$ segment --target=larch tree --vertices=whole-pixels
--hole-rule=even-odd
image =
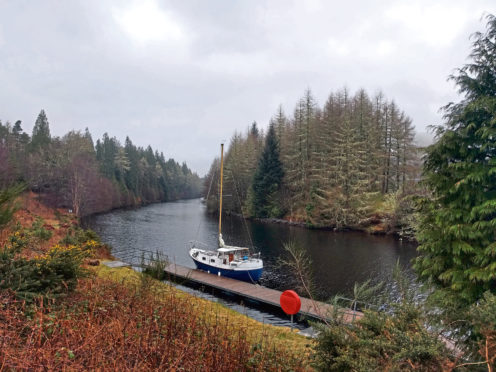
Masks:
[[[367,184],[366,180],[364,155],[364,142],[358,129],[353,124],[357,122],[353,118],[354,115],[352,103],[347,90],[343,90],[341,97],[342,102],[341,121],[335,133],[336,140],[335,145],[335,150],[337,166],[337,186],[340,192],[335,199],[336,223],[338,226],[342,225],[346,226],[356,223],[361,209],[364,204],[363,196]]]
[[[350,226],[356,223],[366,222],[374,207],[380,215],[386,199],[383,194],[405,191],[404,185],[415,178],[416,157],[411,121],[396,105],[386,101],[381,92],[371,100],[364,90],[359,90],[354,96],[345,89],[330,94],[322,110],[316,103],[310,91],[306,91],[297,104],[292,117],[288,119],[280,105],[268,124],[274,127],[284,174],[279,191],[279,209],[286,212],[284,217],[314,226]],[[240,203],[246,216],[258,215],[253,210],[254,202],[253,179],[262,148],[263,132],[252,124],[245,135],[235,133],[225,156],[225,174],[224,183],[226,198],[224,202],[225,209],[240,213]],[[238,195],[242,202],[237,202]]]
[[[284,163],[288,166],[286,174],[286,180],[289,190],[291,208],[295,214],[306,214],[305,208],[308,207],[310,191],[310,179],[309,175],[311,168],[310,160],[311,156],[311,140],[315,118],[315,112],[316,104],[314,99],[310,90],[307,90],[296,106],[289,131],[289,142],[285,154]]]
[[[407,192],[407,182],[411,182],[413,176],[412,172],[414,167],[413,163],[416,158],[416,149],[414,145],[415,132],[412,124],[412,120],[408,117],[404,117],[401,123],[401,137],[397,140],[399,141],[398,156],[400,158],[399,163],[399,168],[398,170],[400,179],[398,179],[398,189],[403,193]]]
[[[337,193],[337,159],[336,134],[340,120],[340,106],[336,94],[331,93],[326,102],[319,121],[317,123],[317,130],[319,134],[316,140],[314,155],[315,163],[315,171],[313,175],[314,185],[312,194],[315,211],[321,224],[331,224],[334,218],[333,202]]]
[[[236,132],[231,139],[229,146],[224,159],[224,195],[225,195],[223,207],[236,213],[242,213],[248,216],[253,215],[252,205],[253,195],[252,184],[257,165],[262,149],[263,134],[258,128],[255,121],[248,129],[245,135]]]

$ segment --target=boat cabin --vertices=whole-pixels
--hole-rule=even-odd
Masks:
[[[249,248],[233,247],[223,247],[217,249],[218,254],[218,258],[220,258],[223,264],[228,264],[234,261],[241,261],[248,260],[250,256]]]
[[[222,269],[237,270],[241,268],[243,270],[249,270],[261,268],[263,264],[259,254],[252,255],[248,248],[225,246],[213,251],[196,248],[192,248],[189,253],[194,260],[198,267],[200,264],[200,268],[206,270],[224,268]]]

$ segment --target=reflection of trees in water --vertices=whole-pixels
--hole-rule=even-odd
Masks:
[[[286,225],[262,223],[254,221],[246,221],[250,237],[243,220],[235,216],[224,216],[223,233],[226,244],[252,248],[250,235],[253,241],[254,251],[261,251],[264,262],[264,273],[261,279],[261,284],[267,287],[282,290],[298,288],[295,275],[279,267],[280,257],[284,255],[283,244],[291,239],[298,241],[308,252],[313,262],[314,280],[314,296],[320,300],[326,300],[337,294],[347,297],[351,296],[355,282],[363,282],[369,279],[389,283],[388,279],[397,260],[406,266],[415,254],[415,246],[387,237],[371,236],[363,233],[347,232],[339,233],[290,227]],[[177,202],[152,205],[142,209],[117,211],[96,217],[98,225],[91,224],[104,240],[109,243],[117,250],[140,248],[153,249],[161,249],[175,259],[177,263],[190,267],[195,266],[188,255],[188,241],[194,239],[198,230],[198,240],[215,248],[217,239],[217,217],[208,215],[203,205],[198,201]],[[197,228],[201,218],[201,229]]]

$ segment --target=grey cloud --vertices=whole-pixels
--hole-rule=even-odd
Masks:
[[[472,9],[451,41],[436,46],[415,34],[401,20],[388,18],[386,14],[404,1],[351,1],[347,2],[309,1],[161,1],[156,3],[172,16],[184,30],[186,37],[182,42],[155,41],[139,44],[130,39],[114,18],[114,11],[141,3],[137,1],[79,1],[0,1],[0,120],[23,120],[25,129],[30,131],[40,108],[46,109],[54,135],[62,135],[69,130],[89,128],[96,138],[107,132],[123,141],[127,134],[137,145],[149,145],[180,161],[185,161],[202,175],[206,172],[221,140],[230,138],[235,130],[242,131],[255,119],[265,127],[281,102],[289,114],[305,89],[310,87],[322,105],[330,91],[347,86],[351,91],[364,88],[371,94],[380,89],[410,115],[419,131],[424,132],[426,125],[441,122],[437,108],[458,97],[446,77],[465,62],[470,48],[469,34],[484,27],[479,18],[483,10],[495,12],[492,2],[483,0],[470,2],[464,0],[439,2],[453,9]],[[420,3],[431,6],[431,2],[425,0]]]

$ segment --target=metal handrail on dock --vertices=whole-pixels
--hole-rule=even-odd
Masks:
[[[170,262],[164,267],[164,271],[170,276],[185,282],[189,281],[196,284],[233,294],[243,298],[251,300],[280,309],[280,297],[282,292],[277,290],[250,283],[208,273],[200,270],[190,268]],[[322,320],[328,320],[332,314],[339,313],[341,320],[345,323],[352,323],[363,316],[363,313],[357,310],[357,303],[361,301],[344,298],[341,299],[349,300],[352,308],[339,307],[337,310],[333,305],[307,298],[301,297],[301,308],[299,314],[310,318]],[[136,249],[131,252],[121,251],[112,253],[122,261],[134,267],[146,268],[155,261],[167,262],[167,256],[161,252],[157,252],[141,249]]]
[[[268,305],[280,308],[280,297],[282,292],[277,290],[268,288],[258,285],[208,273],[200,270],[192,269],[176,264],[168,264],[165,269],[166,273],[172,276],[185,280],[191,281],[201,285],[223,291]],[[336,309],[332,305],[307,298],[301,298],[301,304],[300,314],[314,319],[327,320],[330,314],[334,313]],[[351,309],[339,308],[340,315],[342,315],[342,321],[346,323],[351,323],[363,316],[363,313]]]

